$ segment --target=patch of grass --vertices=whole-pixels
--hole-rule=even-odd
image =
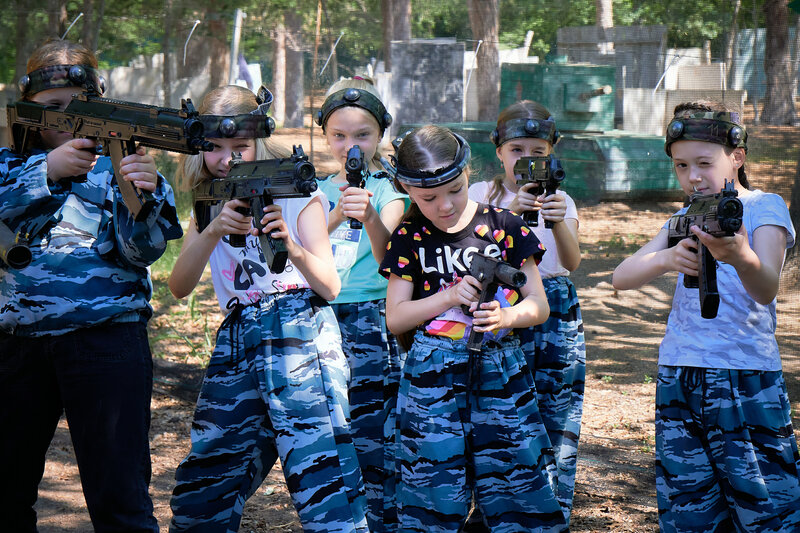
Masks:
[[[645,374],[644,377],[644,382],[645,384],[649,384],[653,382],[653,379],[651,375]]]
[[[609,375],[605,375],[601,377],[601,381],[602,381],[605,383],[611,383],[613,379],[613,377]]]
[[[637,251],[646,241],[644,237],[630,233],[629,233],[624,236],[617,234],[613,235],[607,240],[601,240],[597,243],[600,250],[606,250],[610,252],[621,252],[628,253]]]

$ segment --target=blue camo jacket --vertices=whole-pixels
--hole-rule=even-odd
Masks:
[[[84,183],[48,181],[46,153],[39,150],[26,159],[3,147],[0,151],[0,218],[16,233],[36,217],[53,218],[50,226],[33,237],[30,243],[32,262],[21,270],[12,269],[0,261],[0,329],[9,334],[32,337],[63,334],[78,329],[108,322],[146,321],[153,314],[149,301],[153,291],[148,267],[164,253],[168,240],[181,238],[182,230],[177,216],[173,191],[162,176],[154,195],[159,205],[146,220],[135,222],[125,206],[113,175],[110,157],[100,157]]]

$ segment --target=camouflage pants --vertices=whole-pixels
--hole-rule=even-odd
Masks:
[[[398,453],[399,482],[397,491],[400,532],[456,532],[465,522],[473,491],[492,532],[515,532],[526,531],[559,532],[567,529],[560,506],[555,496],[555,467],[546,432],[537,408],[533,381],[515,337],[503,339],[502,343],[486,343],[478,357],[477,371],[472,384],[472,396],[467,403],[466,383],[469,357],[465,342],[430,336],[418,332],[403,368],[398,401],[399,442]]]
[[[558,484],[557,495],[568,524],[572,506],[584,395],[586,358],[583,321],[575,287],[567,276],[542,279],[550,307],[550,316],[546,323],[519,331],[522,348],[533,375],[540,414],[550,440],[558,470]]]
[[[245,501],[254,493],[268,473],[277,455],[281,458],[287,484],[305,532],[367,532],[364,492],[354,447],[349,432],[347,385],[349,373],[341,348],[339,330],[329,305],[308,289],[271,296],[249,306],[236,306],[222,324],[199,398],[191,433],[192,447],[190,453],[179,465],[171,505],[174,514],[170,531],[217,532],[234,532],[238,530]]]
[[[397,531],[397,521],[394,468],[395,454],[393,443],[395,430],[395,413],[400,374],[401,354],[395,338],[386,328],[384,299],[366,302],[333,304],[332,308],[338,319],[342,337],[342,348],[347,358],[351,375],[349,393],[351,420],[351,432],[362,473],[367,499],[367,518],[371,533],[379,533]]]
[[[800,460],[790,418],[790,407],[782,372],[659,366],[656,400],[656,476],[660,527],[663,532],[777,532],[786,533],[800,531]]]

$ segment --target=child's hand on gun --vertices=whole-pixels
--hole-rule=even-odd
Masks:
[[[527,183],[520,188],[515,198],[509,206],[509,209],[517,213],[521,213],[540,209],[541,205],[537,196],[529,191],[538,185],[535,183]]]
[[[122,158],[120,162],[120,173],[125,180],[133,183],[134,186],[144,191],[150,192],[154,192],[157,186],[158,180],[158,176],[155,162],[152,156],[146,154],[144,146],[138,146],[135,153]]]
[[[537,198],[538,202],[540,202],[540,212],[543,219],[554,223],[563,222],[567,207],[565,198],[563,195],[556,193],[549,195],[542,195]]]
[[[688,276],[698,276],[700,265],[698,251],[698,245],[692,238],[687,238],[680,240],[674,247],[663,249],[666,259],[666,266],[669,271],[675,271],[680,272]]]
[[[472,312],[477,305],[480,295],[481,284],[472,276],[467,274],[457,283],[448,289],[451,299],[452,307],[459,306]]]
[[[735,267],[741,262],[745,255],[751,250],[748,240],[745,226],[743,223],[734,236],[714,237],[703,231],[697,225],[693,225],[690,229],[698,238],[702,244],[706,247],[717,261],[721,261],[730,264]]]
[[[252,229],[251,217],[236,210],[238,209],[249,211],[249,204],[242,200],[236,198],[225,203],[219,214],[215,217],[204,231],[209,231],[219,239],[226,235],[237,234],[245,235]]]
[[[47,154],[47,176],[51,181],[56,182],[63,178],[83,176],[92,170],[98,157],[95,151],[98,142],[91,139],[83,138],[76,138],[68,141],[54,149]]]
[[[270,204],[264,208],[264,215],[261,220],[262,227],[262,232],[269,235],[274,239],[279,239],[285,241],[287,253],[291,256],[297,244],[291,239],[287,224],[282,215],[282,207],[276,204]],[[258,235],[258,230],[253,228],[251,233],[256,236]]]
[[[493,300],[492,301],[483,303],[480,310],[473,311],[473,327],[476,332],[490,332],[503,327],[503,316],[499,301]]]
[[[371,208],[370,199],[374,194],[369,190],[344,184],[339,188],[342,193],[337,208],[343,218],[350,218],[365,222],[369,215],[369,209]]]

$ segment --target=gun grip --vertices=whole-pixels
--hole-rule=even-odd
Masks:
[[[705,246],[700,245],[700,256],[702,280],[699,284],[699,296],[701,312],[701,316],[707,319],[711,319],[717,316],[720,299],[719,297],[716,272],[717,261]]]
[[[251,212],[253,215],[253,223],[259,233],[259,240],[266,263],[271,272],[276,273],[280,273],[284,271],[288,258],[288,250],[285,243],[282,239],[275,239],[269,234],[263,233],[263,225],[260,223],[264,213],[263,208],[272,203],[271,197],[266,196],[251,198]]]
[[[532,210],[523,212],[523,219],[529,227],[538,227],[539,214],[538,210]]]
[[[132,183],[122,178],[120,171],[120,164],[122,159],[131,153],[135,153],[136,149],[135,142],[131,140],[127,141],[118,141],[106,140],[108,153],[111,159],[115,177],[122,196],[123,201],[129,211],[133,216],[135,221],[141,221],[147,218],[157,205],[155,198],[150,192],[137,189]]]
[[[234,247],[241,248],[246,247],[246,240],[247,234],[229,234],[229,244]],[[250,209],[243,207],[238,207],[234,209],[239,213],[245,215],[250,215],[252,214]]]

